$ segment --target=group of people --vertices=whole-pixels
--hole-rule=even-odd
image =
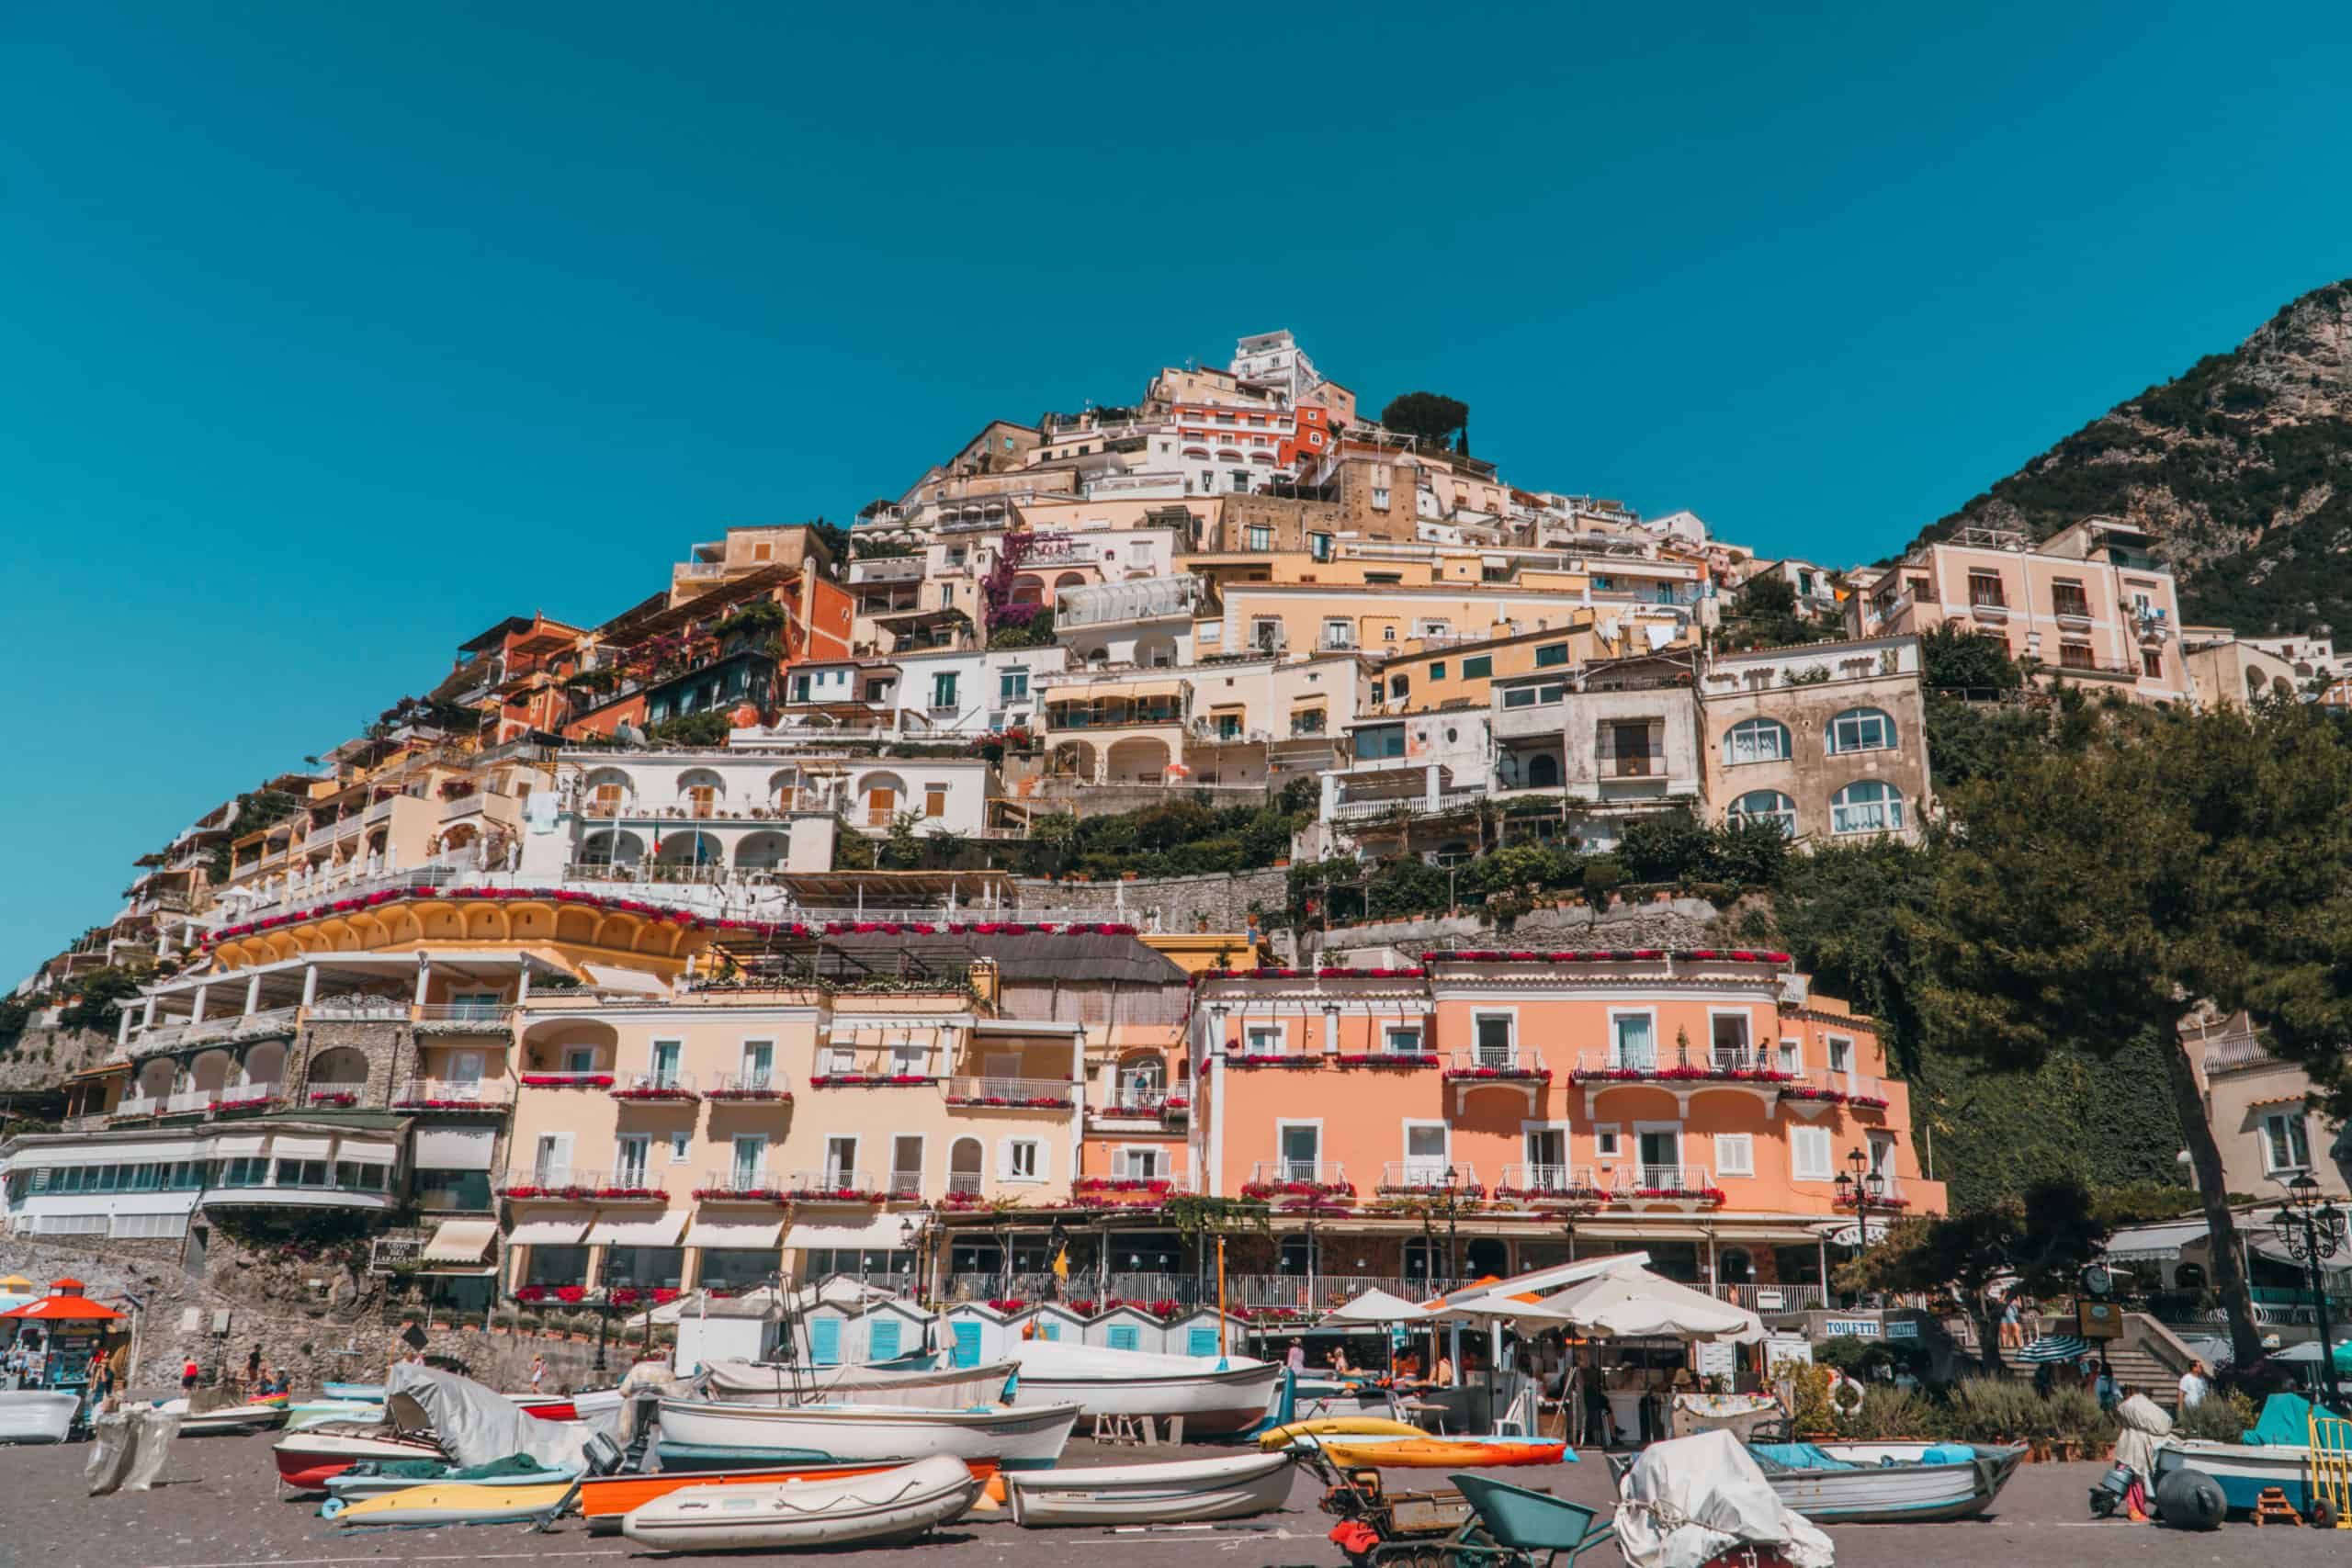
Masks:
[[[8,1346],[4,1357],[0,1357],[0,1372],[5,1372],[10,1387],[28,1386],[39,1382],[46,1367],[46,1351],[37,1331],[28,1331]]]

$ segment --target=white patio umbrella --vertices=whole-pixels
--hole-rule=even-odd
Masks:
[[[1615,1270],[1546,1298],[1542,1304],[1588,1335],[1615,1337],[1667,1337],[1755,1343],[1767,1333],[1758,1314],[1638,1267]]]
[[[1374,1287],[1326,1314],[1324,1322],[1376,1325],[1418,1322],[1427,1320],[1430,1314],[1428,1309]]]

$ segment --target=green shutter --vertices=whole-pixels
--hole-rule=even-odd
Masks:
[[[1476,656],[1464,660],[1462,673],[1464,679],[1490,678],[1492,673],[1492,660],[1490,656]]]
[[[950,1363],[956,1368],[971,1368],[979,1364],[980,1348],[980,1327],[977,1322],[963,1321],[953,1324],[954,1344]]]

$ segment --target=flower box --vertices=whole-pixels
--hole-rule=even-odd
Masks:
[[[307,1101],[310,1105],[348,1108],[357,1105],[358,1097],[356,1092],[337,1090],[313,1090],[307,1095]]]
[[[1074,1184],[1074,1190],[1080,1193],[1161,1195],[1172,1190],[1172,1182],[1163,1179],[1094,1177],[1081,1179]]]
[[[1730,1069],[1693,1065],[1679,1065],[1669,1066],[1571,1069],[1570,1077],[1573,1082],[1702,1082],[1778,1086],[1793,1082],[1793,1075],[1765,1068]]]
[[[519,1079],[524,1087],[560,1089],[611,1089],[616,1080],[612,1074],[587,1074],[583,1075],[524,1073]]]
[[[1482,1200],[1486,1195],[1485,1188],[1475,1183],[1458,1185],[1449,1190],[1442,1183],[1383,1183],[1377,1185],[1374,1190],[1376,1195],[1388,1198],[1411,1198],[1434,1196],[1450,1191],[1456,1201],[1472,1201]]]
[[[1164,1101],[1161,1107],[1161,1115],[1173,1119],[1186,1117],[1189,1113],[1189,1100],[1178,1098],[1170,1098]]]
[[[792,1199],[799,1201],[878,1204],[889,1201],[891,1195],[879,1191],[849,1188],[829,1188],[799,1190],[789,1195]]]
[[[989,1299],[985,1304],[994,1311],[1003,1314],[1010,1314],[1025,1309],[1029,1303],[1025,1299],[1019,1298]]]
[[[1277,1182],[1253,1181],[1243,1185],[1241,1195],[1249,1199],[1301,1198],[1306,1199],[1354,1198],[1353,1185],[1346,1182],[1327,1183],[1308,1180]]]
[[[937,1080],[930,1077],[920,1075],[852,1073],[813,1076],[809,1080],[811,1088],[893,1088],[927,1086]]]
[[[780,1189],[762,1188],[699,1188],[693,1190],[692,1197],[698,1201],[774,1202],[781,1204],[789,1201],[789,1195]]]
[[[1443,1077],[1450,1080],[1505,1081],[1537,1081],[1548,1083],[1553,1076],[1548,1068],[1535,1067],[1473,1066],[1446,1068]]]
[[[674,1086],[617,1088],[611,1090],[614,1100],[642,1102],[691,1102],[698,1097],[693,1090]]]
[[[1883,1111],[1889,1108],[1889,1100],[1883,1097],[1868,1095],[1849,1095],[1844,1097],[1849,1106],[1859,1109]]]
[[[478,1100],[453,1100],[431,1098],[403,1097],[393,1101],[393,1110],[400,1111],[464,1111],[503,1112],[507,1109],[503,1104]]]
[[[1340,1066],[1354,1068],[1423,1068],[1439,1066],[1440,1058],[1432,1054],[1384,1053],[1340,1055],[1335,1059]]]
[[[1075,1101],[1067,1096],[1015,1097],[951,1094],[945,1097],[948,1104],[960,1107],[1037,1109],[1070,1109]]]
[[[1300,1069],[1317,1066],[1323,1058],[1316,1055],[1238,1054],[1227,1053],[1224,1059],[1228,1066],[1238,1068]]]
[[[981,1193],[958,1190],[950,1191],[938,1201],[936,1206],[944,1211],[968,1212],[990,1206],[989,1200]]]
[[[790,1103],[793,1098],[788,1091],[772,1089],[730,1089],[709,1090],[705,1097],[712,1101],[726,1102],[763,1102]]]
[[[1902,1197],[1882,1196],[1869,1198],[1867,1204],[1869,1209],[1897,1211],[1906,1209],[1910,1206],[1910,1201]],[[1840,1197],[1833,1200],[1837,1207],[1849,1209],[1862,1207],[1861,1200],[1854,1197]]]
[[[652,1187],[622,1185],[613,1185],[595,1188],[589,1195],[601,1200],[620,1201],[655,1201],[666,1202],[668,1195],[665,1190]]]
[[[1727,1201],[1727,1195],[1721,1189],[1672,1189],[1643,1188],[1611,1194],[1618,1200],[1650,1201],[1694,1201],[1718,1207]]]
[[[1492,1190],[1492,1197],[1498,1201],[1595,1203],[1605,1200],[1607,1194],[1603,1190],[1593,1187],[1582,1187],[1530,1189],[1498,1184]]]
[[[1783,1099],[1804,1101],[1831,1104],[1848,1103],[1849,1097],[1838,1090],[1792,1083],[1782,1087],[1781,1093]]]

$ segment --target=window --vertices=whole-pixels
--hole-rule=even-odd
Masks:
[[[888,1190],[893,1193],[920,1194],[922,1184],[924,1140],[920,1134],[899,1134],[894,1138],[891,1179]]]
[[[1792,1180],[1826,1182],[1833,1179],[1831,1132],[1828,1128],[1815,1126],[1793,1126],[1789,1129]]]
[[[932,784],[925,786],[924,806],[924,817],[932,818],[944,818],[946,814],[948,787],[943,784]]]
[[[1320,1125],[1313,1122],[1286,1122],[1278,1124],[1281,1171],[1285,1180],[1314,1181],[1319,1178]]]
[[[1428,678],[1433,681],[1442,681],[1445,679],[1447,667],[1443,661],[1437,661],[1430,665],[1428,671]]]
[[[732,1140],[730,1168],[730,1183],[738,1191],[764,1186],[767,1140],[764,1134],[738,1134]]]
[[[2277,1173],[2307,1169],[2311,1164],[2307,1135],[2307,1117],[2302,1111],[2271,1113],[2263,1119],[2266,1172]]]
[[[1279,1023],[1253,1023],[1246,1026],[1244,1033],[1244,1054],[1250,1055],[1268,1055],[1283,1054],[1284,1049],[1284,1031]]]
[[[1834,1073],[1850,1073],[1853,1069],[1853,1052],[1851,1039],[1832,1036],[1826,1039],[1827,1069]]]
[[[684,1129],[673,1129],[667,1134],[668,1158],[672,1165],[686,1164],[691,1156],[691,1133]]]
[[[1514,1062],[1514,1019],[1509,1015],[1487,1014],[1476,1016],[1475,1022],[1476,1056],[1479,1066],[1510,1067]]]
[[[1768,718],[1753,718],[1733,726],[1725,734],[1724,741],[1724,760],[1726,765],[1788,761],[1792,754],[1789,729],[1784,725]]]
[[[1596,1156],[1603,1159],[1614,1159],[1621,1154],[1621,1128],[1615,1124],[1596,1124],[1594,1131]]]
[[[1797,830],[1795,804],[1792,797],[1779,792],[1766,790],[1750,792],[1737,797],[1729,807],[1728,816],[1736,822],[1770,822],[1778,826],[1786,837],[1794,838]]]
[[[1568,1132],[1565,1127],[1527,1128],[1523,1134],[1523,1152],[1526,1164],[1531,1168],[1527,1186],[1540,1189],[1555,1190],[1567,1185]]]
[[[615,1185],[625,1187],[642,1187],[646,1185],[650,1152],[650,1134],[634,1134],[622,1135],[616,1142]]]
[[[935,707],[955,707],[957,703],[957,673],[953,671],[935,672],[933,679],[932,705]]]
[[[1404,728],[1400,724],[1357,730],[1355,739],[1355,756],[1359,761],[1365,760],[1402,758],[1406,753],[1406,737]]]
[[[1752,1134],[1717,1134],[1714,1138],[1716,1174],[1722,1177],[1752,1178],[1755,1174]]]
[[[1332,536],[1317,533],[1308,535],[1310,558],[1318,561],[1328,561],[1332,558]]]
[[[1389,682],[1390,694],[1393,699],[1401,701],[1409,694],[1409,680],[1404,673],[1400,672],[1391,677]]]
[[[765,1040],[743,1042],[741,1055],[741,1087],[748,1089],[764,1089],[771,1086],[774,1056],[774,1042]]]
[[[1615,1013],[1611,1015],[1613,1062],[1619,1067],[1645,1069],[1654,1068],[1657,1064],[1653,1021],[1649,1013]]]
[[[1969,602],[1973,607],[2006,608],[2006,598],[2001,578],[1996,571],[1972,570],[1968,575]]]
[[[1777,1071],[1794,1076],[1802,1072],[1802,1045],[1799,1040],[1792,1038],[1782,1038],[1778,1043]]]
[[[1027,700],[1029,694],[1029,673],[1025,668],[1009,668],[1000,671],[1000,702],[1007,704]]]
[[[1290,731],[1294,737],[1318,736],[1326,734],[1326,712],[1321,706],[1299,709],[1291,716]]]
[[[1384,1034],[1384,1047],[1389,1054],[1405,1055],[1417,1055],[1421,1052],[1422,1032],[1419,1025],[1390,1025],[1385,1028]]]
[[[1372,505],[1375,510],[1385,511],[1390,508],[1390,492],[1387,487],[1376,486],[1372,488]]]
[[[562,1069],[565,1073],[578,1075],[594,1072],[596,1048],[586,1045],[571,1045],[564,1048]]]
[[[1475,656],[1464,659],[1462,666],[1462,677],[1466,680],[1492,678],[1492,656]]]
[[[2060,667],[2067,669],[2091,670],[2096,668],[2096,660],[2092,649],[2087,644],[2076,642],[2063,642],[2060,649]]]
[[[662,1089],[673,1089],[679,1086],[683,1042],[679,1040],[657,1040],[651,1043],[649,1076],[651,1087]]]
[[[2152,679],[2161,679],[2165,676],[2161,650],[2148,649],[2142,651],[2143,672],[2144,677]]]
[[[1045,1145],[1042,1140],[1032,1138],[1007,1139],[1003,1145],[1003,1179],[1012,1181],[1035,1182],[1045,1179],[1046,1165]]]
[[[1840,835],[1901,830],[1903,824],[1903,802],[1900,794],[1890,785],[1876,780],[1860,780],[1843,788],[1832,797],[1832,832]]]
[[[1286,644],[1286,634],[1283,623],[1277,618],[1261,617],[1252,620],[1250,630],[1251,642],[1257,650],[1262,652],[1283,651]]]
[[[1151,1180],[1167,1179],[1172,1168],[1167,1151],[1150,1147],[1125,1147],[1114,1152],[1112,1174],[1116,1178],[1136,1180]]]
[[[1534,655],[1534,665],[1539,668],[1554,667],[1565,665],[1569,661],[1569,644],[1562,643],[1542,645],[1536,648]]]
[[[1252,525],[1246,529],[1246,547],[1250,551],[1268,552],[1273,548],[1272,528],[1267,526]]]
[[[1408,1184],[1442,1183],[1449,1162],[1447,1127],[1444,1122],[1407,1122],[1405,1126],[1406,1179]]]
[[[1828,750],[1831,754],[1893,749],[1896,743],[1896,728],[1891,717],[1883,711],[1872,708],[1856,708],[1838,713],[1831,723],[1828,738]]]
[[[2091,613],[2086,593],[2081,582],[2069,580],[2060,580],[2052,583],[2052,612],[2059,616],[2089,619]]]
[[[854,1135],[828,1137],[823,1169],[823,1179],[827,1187],[837,1190],[850,1188],[855,1184],[857,1176],[855,1166],[858,1140]]]

